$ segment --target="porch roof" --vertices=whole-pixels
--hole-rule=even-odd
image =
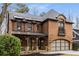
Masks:
[[[47,34],[46,33],[42,33],[32,32],[18,32],[12,31],[11,34],[23,35],[29,35],[40,36],[47,36]]]

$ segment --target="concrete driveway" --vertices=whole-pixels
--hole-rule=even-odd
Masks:
[[[66,54],[77,55],[79,56],[79,51],[75,51],[71,50],[72,51],[61,51],[51,52],[47,52],[43,51],[45,52],[35,53],[22,55],[23,56],[62,56]]]
[[[40,52],[40,54],[74,54],[79,55],[79,51],[75,51],[71,50],[72,51],[63,51],[51,52]]]

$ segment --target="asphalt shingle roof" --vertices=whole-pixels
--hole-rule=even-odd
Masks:
[[[42,17],[47,18],[56,19],[56,17],[61,13],[59,13],[56,11],[52,9],[50,10]]]
[[[10,13],[9,18],[12,19],[15,17],[20,18],[31,20],[42,21],[43,21],[41,16],[35,16],[28,13],[24,14],[25,13]]]
[[[15,17],[22,18],[28,20],[26,19],[30,20],[41,21],[42,22],[48,18],[52,19],[57,20],[56,17],[61,14],[56,11],[52,9],[50,10],[43,16],[38,16],[27,13],[26,14],[22,13],[9,13],[9,18],[12,19]],[[67,22],[72,22],[70,20],[66,19]]]

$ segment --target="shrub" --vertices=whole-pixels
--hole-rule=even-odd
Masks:
[[[12,35],[6,34],[4,35],[0,35],[0,55],[5,56],[9,56],[10,55],[11,56],[20,55],[21,46],[20,39]]]
[[[74,42],[72,48],[74,50],[78,51],[79,49],[79,43],[78,42]]]

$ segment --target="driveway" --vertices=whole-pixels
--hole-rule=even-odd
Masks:
[[[79,56],[79,51],[75,51],[71,50],[72,51],[62,51],[50,52],[45,52],[35,53],[22,55],[20,56],[62,56],[66,54],[77,55]]]
[[[41,54],[74,54],[79,55],[79,51],[75,51],[71,50],[72,51],[63,51],[51,52],[41,52]]]

